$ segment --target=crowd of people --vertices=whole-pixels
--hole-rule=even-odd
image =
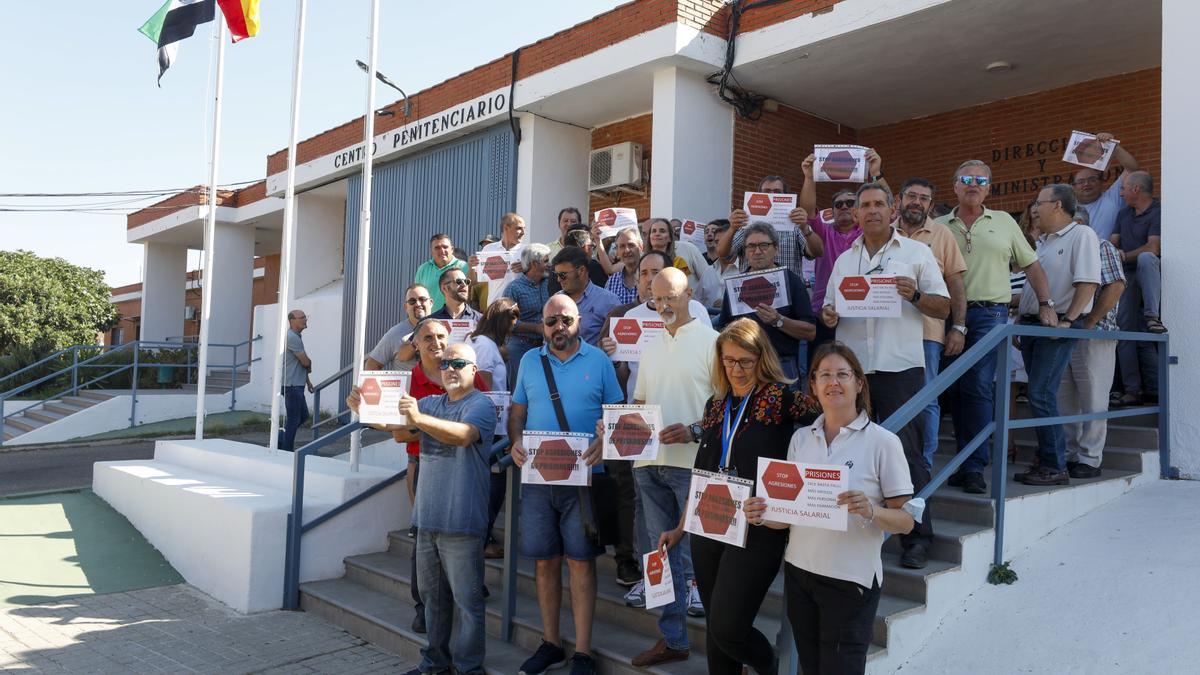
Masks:
[[[774,576],[783,565],[788,613],[804,672],[863,672],[882,581],[881,548],[885,533],[900,535],[903,567],[925,568],[933,536],[933,513],[916,495],[929,483],[944,408],[948,407],[959,452],[993,420],[996,376],[1021,378],[1034,417],[1096,412],[1155,399],[1157,383],[1154,344],[1025,336],[1014,345],[1015,372],[997,374],[995,350],[983,356],[942,396],[894,434],[879,426],[948,365],[1005,322],[1093,330],[1165,331],[1159,308],[1159,213],[1152,177],[1119,145],[1114,156],[1122,171],[1107,188],[1093,169],[1075,170],[1072,184],[1045,184],[1020,218],[987,207],[992,171],[983,161],[965,160],[951,177],[955,203],[936,219],[938,191],[930,179],[907,177],[896,194],[883,176],[883,158],[868,150],[866,183],[835,192],[827,209],[818,209],[813,155],[802,164],[804,180],[787,230],[753,220],[741,208],[706,225],[703,249],[679,238],[678,221],[653,217],[612,235],[571,207],[558,213],[559,238],[546,244],[526,242],[526,222],[512,212],[502,217],[500,235],[480,242],[482,253],[509,251],[512,277],[500,296],[489,298],[476,254],[460,260],[450,236],[438,234],[405,297],[405,315],[369,352],[364,369],[412,369],[411,391],[399,404],[410,424],[388,429],[409,454],[409,492],[414,501],[414,629],[429,634],[418,673],[481,673],[484,656],[483,559],[504,556],[491,531],[506,488],[489,455],[494,437],[507,435],[514,464],[527,461],[526,432],[583,432],[594,437],[583,457],[593,472],[593,488],[522,484],[519,514],[520,555],[533,560],[544,641],[519,672],[534,675],[569,663],[559,629],[565,557],[574,632],[571,673],[594,673],[590,634],[597,590],[596,558],[612,545],[627,605],[646,606],[641,554],[666,549],[675,596],[660,612],[658,640],[632,660],[646,668],[690,657],[687,616],[705,617],[709,673],[776,673],[774,645],[753,623]],[[771,522],[759,496],[742,505],[751,527],[743,547],[685,533],[689,482],[695,468],[753,479],[759,457],[857,467],[839,500],[854,521],[842,532]],[[1017,480],[1037,487],[1101,475],[1106,422],[1038,426],[1036,456]],[[601,459],[602,406],[621,403],[658,405],[662,418],[657,459],[633,462]],[[891,274],[902,302],[898,316],[839,316],[836,294],[844,278]],[[783,271],[787,302],[735,315],[724,281],[733,275]],[[635,363],[620,360],[609,327],[623,317],[660,319],[665,328]],[[287,345],[288,401],[300,397],[311,362],[302,349],[303,312],[296,311]],[[951,486],[982,495],[992,448],[985,439],[948,480]],[[480,390],[510,390],[507,428],[497,429],[496,410]],[[473,333],[453,344],[442,320],[474,319]],[[790,193],[783,178],[767,175],[757,187],[763,193]],[[596,513],[614,514],[618,525],[605,535]],[[295,428],[289,402],[288,448]],[[357,411],[357,388],[347,402]]]

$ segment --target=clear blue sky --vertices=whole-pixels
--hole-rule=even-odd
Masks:
[[[208,78],[213,44],[210,23],[181,45],[177,60],[156,89],[155,45],[135,31],[161,4],[162,0],[123,0],[119,2],[6,2],[0,13],[0,82],[6,103],[0,107],[0,193],[51,193],[183,188],[207,181]],[[559,0],[412,2],[382,1],[379,70],[412,93],[621,4],[615,0]],[[227,47],[220,184],[264,178],[266,155],[287,145],[296,2],[289,0],[263,0],[261,35]],[[309,1],[301,121],[301,139],[360,116],[365,102],[364,76],[353,60],[367,58],[368,0]],[[25,249],[103,270],[111,286],[141,281],[141,246],[125,243],[125,216],[58,213],[0,212],[0,250]],[[93,202],[98,199],[36,201],[0,197],[0,206]],[[380,106],[399,97],[382,85],[376,92]]]

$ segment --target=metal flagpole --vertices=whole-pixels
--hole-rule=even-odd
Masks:
[[[272,452],[278,448],[279,414],[283,368],[283,357],[285,352],[287,333],[289,329],[288,306],[291,283],[291,269],[294,259],[295,219],[295,178],[299,120],[299,107],[301,95],[301,76],[303,64],[303,49],[306,13],[306,0],[297,0],[297,16],[291,109],[291,131],[288,150],[287,175],[283,221],[281,261],[279,274],[277,342],[274,357],[270,434],[268,447]]]
[[[363,174],[361,190],[357,264],[356,311],[353,374],[356,384],[365,356],[365,347],[367,314],[371,220],[371,206],[375,96],[375,82],[377,73],[379,0],[372,0],[371,5],[367,83],[367,101],[364,116]],[[350,461],[352,471],[357,471],[361,446],[361,430],[352,433]]]
[[[218,45],[211,161],[208,191],[208,209],[204,232],[205,263],[202,275],[202,297],[201,320],[198,337],[199,343],[195,437],[198,441],[203,439],[205,411],[205,401],[209,344],[209,332],[212,303],[212,281],[215,277],[214,268],[214,248],[217,202],[217,185],[223,77],[225,24],[223,16],[218,15],[214,19],[216,24],[216,37]]]

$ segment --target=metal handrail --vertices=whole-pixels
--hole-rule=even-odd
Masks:
[[[73,352],[84,346],[76,345],[58,351],[18,370],[0,377],[0,382],[3,382],[43,364],[62,355]]]
[[[318,431],[325,424],[333,420],[340,420],[349,411],[340,411],[335,415],[323,421],[320,420],[321,410],[320,404],[321,398],[321,392],[327,387],[339,381],[353,371],[353,364],[348,364],[329,377],[314,386],[313,393],[314,410],[311,425],[312,437],[315,441],[320,435]]]

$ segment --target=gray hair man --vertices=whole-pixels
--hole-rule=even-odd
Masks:
[[[303,310],[292,310],[288,313],[289,329],[285,336],[286,344],[284,355],[282,393],[285,406],[286,420],[277,443],[279,449],[293,451],[296,432],[310,417],[304,390],[313,391],[310,375],[312,368],[312,361],[306,353],[301,334],[307,328],[307,316]]]
[[[542,345],[542,309],[550,298],[547,279],[549,267],[550,249],[547,245],[534,243],[523,248],[520,255],[521,274],[505,288],[503,295],[515,301],[520,313],[519,319],[506,342],[507,352],[507,371],[514,384],[521,361],[526,352]]]
[[[1163,333],[1167,330],[1161,319],[1161,213],[1159,200],[1153,197],[1154,181],[1146,171],[1135,171],[1125,177],[1122,193],[1126,206],[1118,215],[1116,228],[1110,239],[1119,250],[1128,284],[1122,298],[1118,320],[1121,330],[1132,331],[1146,330],[1153,333]],[[1117,353],[1124,393],[1118,400],[1120,406],[1139,405],[1145,398],[1157,402],[1158,382],[1157,344],[1153,343],[1121,341]]]

